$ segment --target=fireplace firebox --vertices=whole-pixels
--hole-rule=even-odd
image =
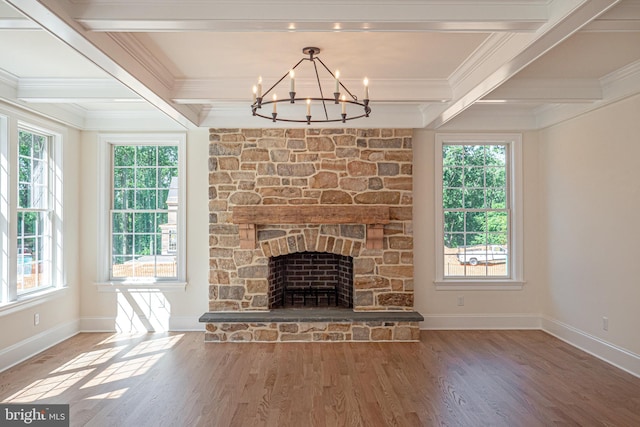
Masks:
[[[336,254],[317,252],[299,252],[270,258],[269,263],[269,309],[293,307],[334,307],[353,308],[353,257]]]

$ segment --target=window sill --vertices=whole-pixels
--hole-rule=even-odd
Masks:
[[[141,282],[100,282],[95,284],[99,292],[118,292],[122,291],[135,292],[173,292],[186,291],[187,282]]]
[[[16,301],[12,301],[5,304],[0,304],[0,316],[4,316],[53,300],[65,295],[68,291],[68,287],[61,287],[59,288],[49,288],[41,291],[28,294],[18,298]]]
[[[496,291],[494,290],[522,290],[526,282],[519,280],[489,280],[485,281],[471,280],[443,280],[434,282],[436,290],[454,291],[467,290]]]

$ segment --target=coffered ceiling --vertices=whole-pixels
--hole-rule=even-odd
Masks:
[[[521,130],[542,128],[640,92],[640,0],[287,0],[271,1],[249,0],[0,0],[0,98],[78,128],[92,130],[175,129],[187,127],[263,127],[271,124],[250,114],[251,88],[260,74],[267,85],[275,82],[303,57],[302,47],[316,46],[322,49],[318,56],[329,66],[341,71],[342,82],[354,92],[362,91],[362,77],[369,77],[372,118],[348,122],[355,127],[388,126],[440,129]],[[298,91],[313,86],[312,78],[300,77]]]

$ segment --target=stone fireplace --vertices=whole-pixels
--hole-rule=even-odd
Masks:
[[[353,341],[418,340],[420,315],[413,311],[412,162],[412,131],[403,129],[211,129],[209,157],[210,264],[209,311],[200,318],[206,325],[206,341]]]

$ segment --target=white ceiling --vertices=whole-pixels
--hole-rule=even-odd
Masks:
[[[316,46],[322,49],[318,56],[333,71],[339,68],[342,82],[361,99],[363,94],[362,77],[369,77],[372,118],[348,122],[355,127],[409,127],[438,129],[523,130],[542,128],[640,92],[640,0],[287,0],[271,1],[249,0],[0,0],[0,98],[81,129],[96,130],[175,129],[194,126],[263,127],[271,124],[250,114],[251,88],[261,74],[266,90],[303,57],[302,47]],[[297,70],[297,92],[312,90],[315,76],[302,68],[306,61]],[[288,77],[276,90],[280,98],[288,96]]]

